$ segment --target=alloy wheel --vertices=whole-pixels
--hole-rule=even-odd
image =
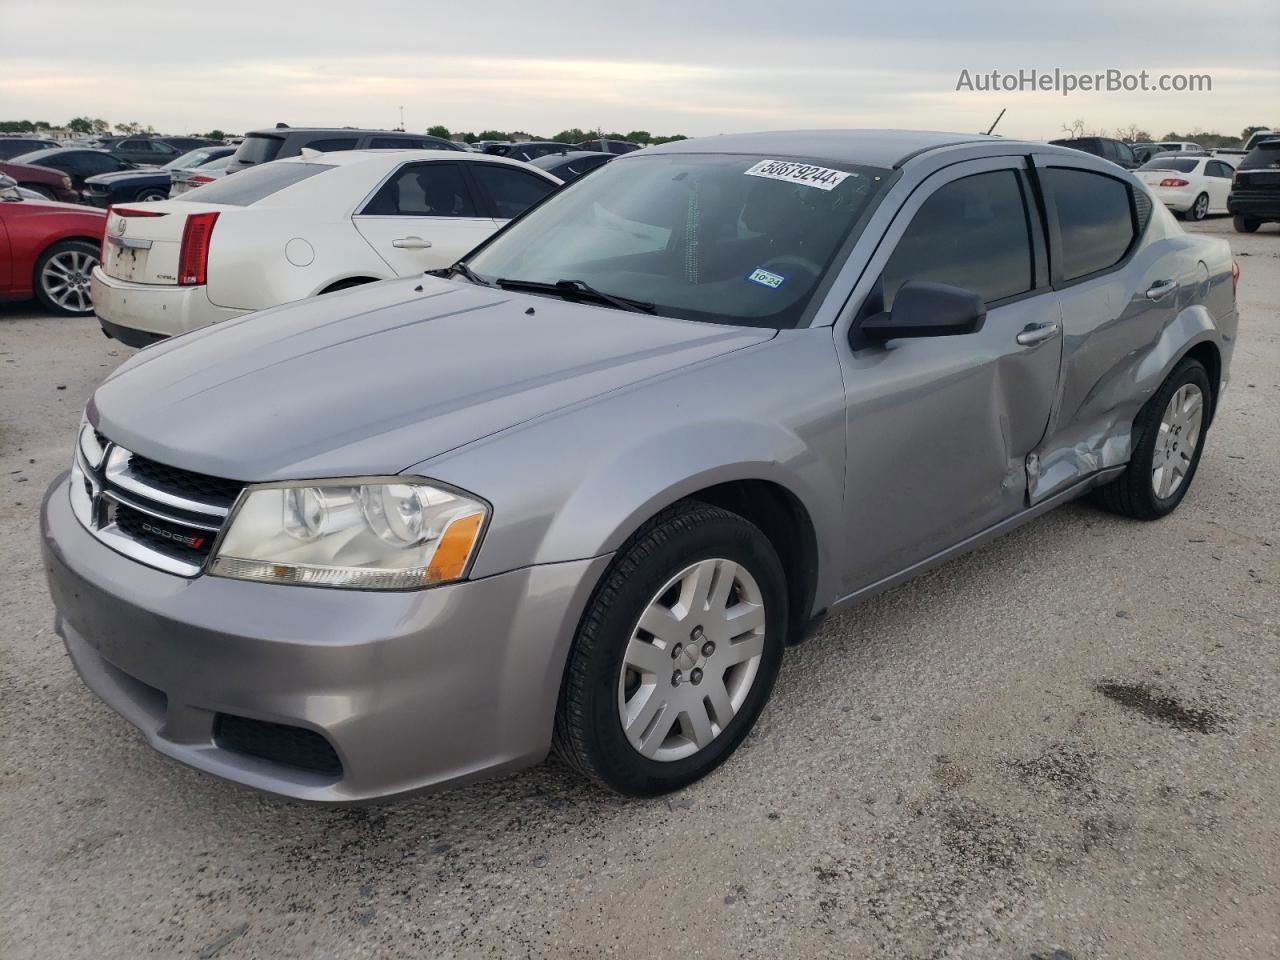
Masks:
[[[1209,199],[1207,195],[1201,194],[1195,202],[1194,219],[1201,220],[1205,218],[1208,211]]]
[[[1204,398],[1201,389],[1195,383],[1187,383],[1178,389],[1170,399],[1159,425],[1153,453],[1152,486],[1155,495],[1162,500],[1170,497],[1181,487],[1192,464],[1194,454],[1200,437],[1204,408]]]
[[[92,270],[99,262],[97,257],[84,251],[69,249],[57,253],[48,260],[41,272],[41,285],[49,299],[63,309],[72,312],[83,312],[91,308],[90,283]]]
[[[652,760],[668,762],[687,758],[707,746],[724,731],[748,697],[757,675],[765,645],[766,613],[761,588],[748,570],[738,563],[720,558],[697,561],[670,579],[645,608],[628,641],[618,682],[618,712],[626,738],[639,753]]]

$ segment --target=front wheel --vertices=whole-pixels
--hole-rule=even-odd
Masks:
[[[1136,446],[1126,469],[1118,478],[1096,490],[1096,499],[1104,508],[1119,514],[1142,520],[1154,520],[1166,516],[1178,506],[1190,487],[1203,451],[1212,395],[1208,374],[1201,362],[1186,358],[1178,365],[1143,409],[1135,423]]]
[[[635,796],[657,795],[681,788],[711,772],[731,754],[753,726],[769,696],[781,662],[787,619],[785,576],[775,550],[761,531],[742,517],[708,504],[688,503],[665,511],[645,526],[621,549],[588,603],[566,667],[555,724],[555,751],[579,772],[616,791]]]
[[[1235,231],[1239,233],[1252,233],[1257,231],[1261,225],[1261,221],[1253,218],[1240,215],[1233,215],[1233,226]]]
[[[48,310],[64,316],[82,316],[91,313],[90,284],[92,270],[99,262],[100,248],[86,241],[68,240],[53,245],[42,253],[34,268],[34,288],[37,299]]]

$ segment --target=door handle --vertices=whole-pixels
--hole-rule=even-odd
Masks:
[[[1175,290],[1178,285],[1177,281],[1172,279],[1167,279],[1153,283],[1147,290],[1145,294],[1146,298],[1152,301],[1157,301]]]
[[[410,236],[392,240],[392,246],[397,248],[408,249],[426,249],[432,246],[432,242],[417,236]]]
[[[1060,327],[1056,321],[1038,324],[1030,324],[1016,335],[1016,342],[1023,346],[1032,346],[1048,340],[1058,335]]]

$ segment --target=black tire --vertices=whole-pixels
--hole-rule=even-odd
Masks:
[[[1175,510],[1190,488],[1207,441],[1207,434],[1212,415],[1213,396],[1207,372],[1199,361],[1185,358],[1173,371],[1144,407],[1135,422],[1136,444],[1128,466],[1119,477],[1094,491],[1094,501],[1111,512],[1143,521],[1160,519]],[[1174,393],[1186,384],[1195,384],[1201,390],[1204,405],[1199,435],[1186,475],[1177,489],[1162,500],[1153,488],[1152,475],[1155,466],[1156,446],[1162,416]]]
[[[148,188],[139,192],[135,198],[135,202],[145,202],[163,200],[168,199],[169,192],[167,189],[155,188]]]
[[[96,244],[80,240],[66,240],[52,245],[41,254],[34,267],[32,282],[36,298],[45,309],[62,316],[85,316],[93,313],[92,304],[88,301],[87,279],[84,297],[85,307],[77,308],[58,301],[58,292],[46,283],[44,276],[46,266],[56,257],[62,254],[73,253],[87,256],[90,260],[85,271],[90,271],[99,263],[100,247]]]
[[[1262,223],[1256,219],[1240,215],[1233,215],[1233,226],[1235,231],[1239,233],[1252,233],[1257,231]]]
[[[56,201],[56,197],[52,189],[41,184],[24,183],[19,186],[38,194],[46,199],[52,201]]]
[[[659,514],[638,531],[618,553],[588,602],[566,665],[555,722],[553,748],[562,759],[585,776],[610,789],[631,796],[653,796],[677,790],[710,773],[732,753],[754,725],[770,694],[781,663],[788,620],[785,575],[772,544],[757,527],[738,515],[705,503],[685,502]],[[745,567],[759,585],[765,606],[765,637],[759,668],[741,706],[717,737],[693,755],[669,762],[645,758],[626,738],[618,708],[618,688],[625,650],[639,617],[665,583],[694,562],[713,558],[729,559]]]
[[[1208,210],[1208,197],[1207,193],[1201,193],[1195,200],[1187,212],[1186,217],[1189,220],[1194,222],[1203,220],[1207,214]],[[1201,209],[1202,203],[1203,199],[1203,210]]]

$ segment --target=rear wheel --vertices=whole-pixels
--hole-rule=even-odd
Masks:
[[[168,190],[160,188],[148,188],[139,192],[136,198],[137,202],[144,202],[162,200],[168,199]]]
[[[1193,203],[1187,214],[1187,218],[1192,221],[1199,221],[1204,219],[1208,213],[1209,201],[1208,193],[1201,193]]]
[[[1252,233],[1257,231],[1261,225],[1261,221],[1250,217],[1239,215],[1233,215],[1233,226],[1236,232],[1243,233]]]
[[[704,776],[725,760],[751,729],[770,694],[781,661],[787,620],[785,578],[775,550],[760,530],[740,516],[706,504],[688,503],[662,513],[640,530],[618,554],[590,600],[569,657],[557,712],[554,743],[557,753],[580,772],[613,790],[632,795],[654,795],[676,790]]]
[[[37,299],[47,309],[63,316],[79,316],[91,313],[90,282],[92,270],[99,263],[100,248],[86,241],[68,240],[53,245],[41,254],[34,268],[33,286]]]
[[[1096,500],[1109,511],[1142,520],[1156,520],[1172,512],[1185,496],[1193,479],[1203,450],[1212,397],[1208,374],[1199,361],[1187,359],[1178,365],[1143,409],[1135,424],[1135,433],[1139,438],[1127,468],[1119,477],[1096,491]]]

